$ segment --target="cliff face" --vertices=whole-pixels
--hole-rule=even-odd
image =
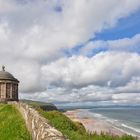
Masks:
[[[61,132],[60,132],[50,125],[48,121],[44,118],[41,116],[40,115],[36,110],[28,106],[27,104],[19,102],[17,103],[18,102],[14,103],[19,111],[20,111],[23,117],[24,118],[28,129],[32,135],[33,140],[66,140],[66,139]]]

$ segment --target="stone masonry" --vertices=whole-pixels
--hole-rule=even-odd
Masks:
[[[3,66],[1,71],[0,72],[0,102],[16,101],[18,101],[18,87],[19,81],[10,73],[6,71],[5,72],[5,67]]]
[[[50,125],[47,119],[43,118],[36,110],[32,108],[28,105],[24,103],[20,102],[14,102],[14,104],[15,104],[17,108],[20,112],[25,120],[27,127],[29,131],[32,135],[32,139],[35,140],[66,140],[66,139],[61,132],[60,132]]]

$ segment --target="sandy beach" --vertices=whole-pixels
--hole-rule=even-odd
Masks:
[[[107,122],[106,121],[91,117],[82,117],[78,114],[82,111],[79,109],[76,110],[66,111],[64,114],[72,120],[75,121],[77,121],[83,124],[87,131],[92,133],[97,132],[99,135],[102,132],[111,134],[112,135],[117,135],[121,136],[121,135],[125,134],[125,133],[118,129],[114,127],[111,123]]]

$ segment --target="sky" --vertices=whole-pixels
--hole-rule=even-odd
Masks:
[[[0,66],[5,65],[7,71],[13,74],[20,81],[19,94],[20,99],[28,99],[56,103],[54,104],[71,105],[135,105],[140,104],[140,0],[59,0],[0,0]]]

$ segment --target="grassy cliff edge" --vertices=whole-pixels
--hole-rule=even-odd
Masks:
[[[65,136],[67,138],[71,140],[134,140],[138,139],[129,135],[117,136],[115,136],[103,133],[99,135],[95,133],[93,134],[91,134],[87,132],[82,124],[78,122],[74,122],[71,120],[65,115],[61,112],[57,110],[49,111],[43,110],[41,106],[42,106],[42,103],[38,102],[40,103],[33,101],[35,102],[29,101],[28,100],[28,104],[32,106],[33,108],[37,109],[40,114],[45,118],[48,120],[49,120],[50,124],[58,130],[62,132]],[[53,104],[49,104],[43,103],[48,109],[49,105],[53,106]],[[27,104],[27,101],[26,102]]]

